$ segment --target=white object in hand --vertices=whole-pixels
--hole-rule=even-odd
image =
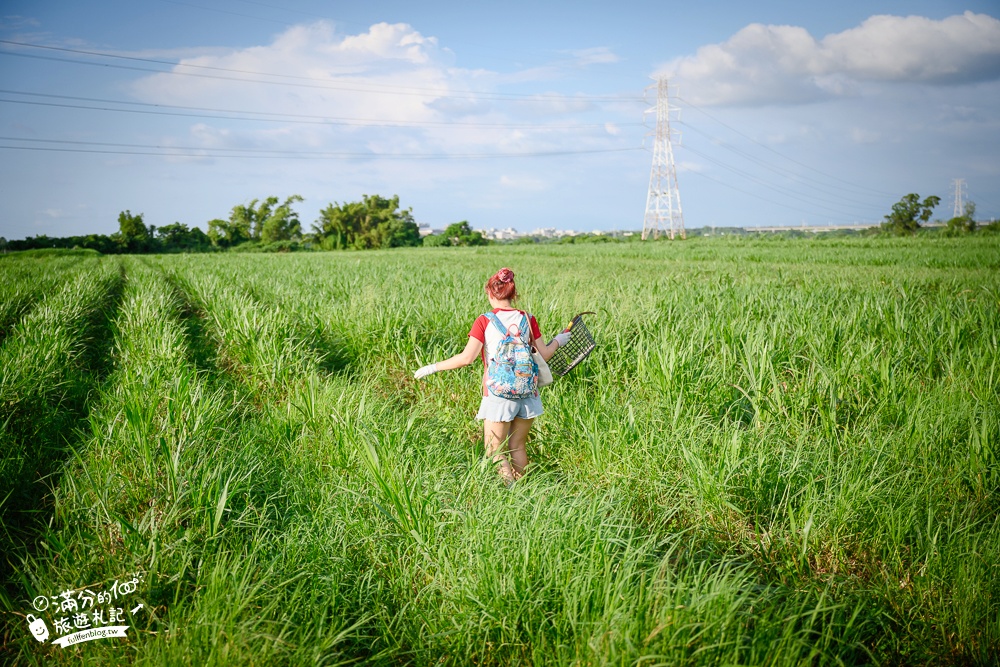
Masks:
[[[415,371],[414,375],[415,379],[421,379],[434,373],[438,371],[436,363],[434,364],[426,365]]]
[[[554,339],[558,344],[559,348],[563,346],[569,341],[571,336],[571,332],[561,332],[554,337]]]

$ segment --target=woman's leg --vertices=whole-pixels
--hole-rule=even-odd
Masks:
[[[514,479],[518,479],[524,475],[528,461],[526,450],[526,442],[533,420],[518,417],[514,419],[511,425],[508,446],[513,472]]]
[[[494,422],[484,419],[484,440],[486,455],[490,457],[493,462],[497,463],[498,474],[506,481],[513,481],[515,476],[506,455],[511,424],[510,422]]]

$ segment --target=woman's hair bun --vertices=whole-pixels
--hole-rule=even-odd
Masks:
[[[514,279],[514,273],[512,269],[504,267],[488,279],[485,287],[488,294],[497,299],[502,300],[512,300],[518,297]]]

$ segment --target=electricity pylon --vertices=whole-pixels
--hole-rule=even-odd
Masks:
[[[965,215],[964,193],[965,189],[965,179],[953,179],[954,189],[954,205],[953,218],[961,217]]]
[[[671,113],[679,113],[679,109],[670,107],[668,99],[668,79],[659,77],[657,84],[647,87],[646,92],[656,87],[657,93],[656,106],[646,110],[647,114],[656,113],[656,124],[652,136],[654,136],[653,157],[642,234],[643,241],[649,237],[658,238],[661,230],[667,231],[670,239],[674,239],[677,233],[684,240],[685,232],[672,145]]]

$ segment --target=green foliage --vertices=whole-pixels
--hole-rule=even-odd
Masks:
[[[197,227],[190,228],[183,223],[175,222],[175,223],[156,228],[157,251],[162,252],[185,252],[202,250],[210,245],[210,239],[202,230]]]
[[[911,235],[920,228],[920,222],[928,222],[933,210],[940,202],[940,198],[936,196],[929,196],[921,202],[918,194],[912,193],[904,196],[900,201],[893,205],[891,213],[885,216],[885,220],[881,226],[883,230],[898,236]]]
[[[947,236],[958,236],[975,233],[976,229],[976,221],[965,216],[961,216],[948,220],[944,233]]]
[[[600,234],[582,234],[574,236],[563,236],[556,243],[563,244],[605,243],[620,242],[621,240],[608,235]]]
[[[399,209],[399,197],[385,198],[378,195],[363,195],[362,201],[339,204],[330,204],[320,212],[320,217],[313,226],[315,241],[324,249],[371,249],[421,245],[419,229],[412,217],[411,209]]]
[[[249,241],[229,249],[230,252],[243,253],[253,252],[266,253],[279,253],[303,251],[313,249],[308,242],[304,243],[297,241],[278,241],[270,243],[257,242]]]
[[[60,249],[67,250],[76,248],[92,250],[104,254],[113,254],[127,251],[120,242],[121,237],[118,233],[112,236],[97,234],[91,234],[84,236],[58,237],[49,237],[45,235],[40,235],[33,237],[28,237],[22,240],[14,240],[9,242],[9,249],[19,251],[51,249]]]
[[[142,214],[132,215],[129,210],[120,212],[118,218],[119,226],[118,241],[125,252],[134,253],[140,253],[148,250],[151,242],[151,232],[144,223]]]
[[[291,208],[294,203],[304,201],[300,195],[292,195],[279,205],[279,198],[274,196],[269,197],[262,201],[255,199],[246,205],[237,205],[233,207],[228,220],[214,219],[209,222],[208,237],[215,246],[231,247],[247,241],[260,241],[267,244],[279,241],[289,241],[301,239],[301,225],[296,212]]]
[[[82,236],[58,237],[54,238],[43,235],[10,242],[10,249],[23,251],[38,249],[86,249],[105,254],[130,253],[182,252],[197,252],[211,250],[212,246],[206,234],[196,227],[190,228],[182,223],[175,223],[158,228],[152,225],[147,227],[142,221],[142,216],[133,216],[126,210],[121,215],[124,230],[112,235],[93,234]]]
[[[422,245],[426,247],[447,247],[452,245],[450,238],[445,234],[429,234],[431,235],[423,236]]]
[[[460,221],[449,225],[444,232],[444,236],[449,239],[451,245],[456,246],[480,246],[488,244],[488,240],[483,237],[481,233],[472,229],[467,221]]]
[[[16,254],[4,255],[13,258],[15,257],[20,259],[27,258],[56,257],[85,257],[94,258],[99,257],[102,253],[90,248],[72,247],[73,248],[52,247],[50,246],[18,251]]]
[[[950,219],[947,224],[944,234],[947,236],[959,236],[974,233],[977,227],[975,219],[975,213],[976,207],[974,202],[967,202],[965,206],[965,210],[963,215]]]

